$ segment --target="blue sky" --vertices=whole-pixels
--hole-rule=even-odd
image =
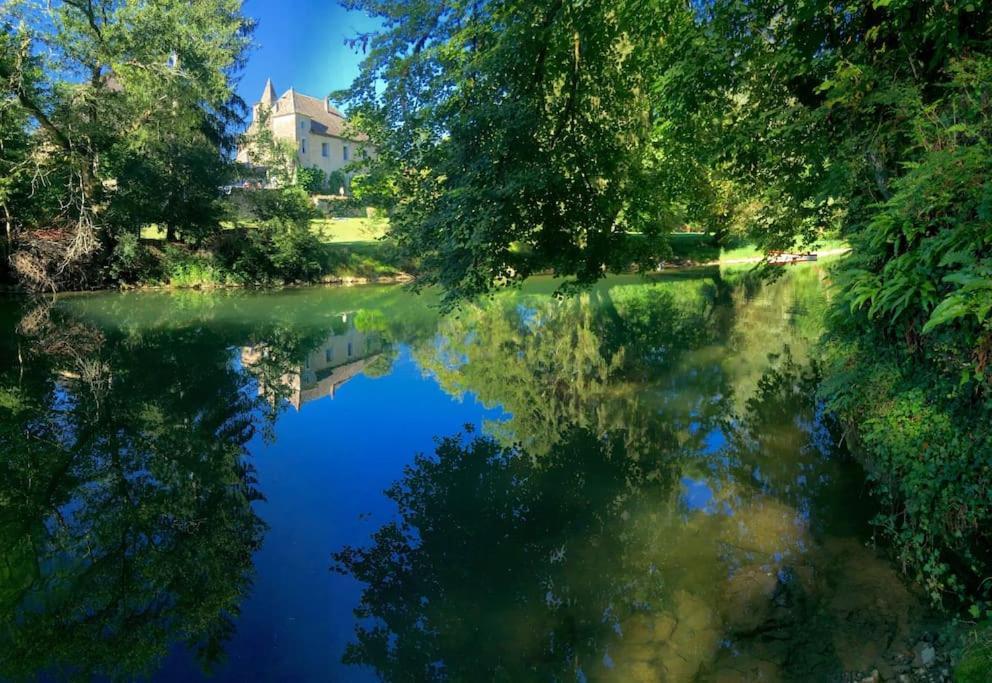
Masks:
[[[249,106],[258,100],[267,77],[271,77],[278,96],[292,86],[300,92],[317,97],[325,96],[332,91],[349,85],[357,73],[361,55],[344,45],[344,40],[360,32],[372,30],[377,26],[376,22],[360,13],[345,11],[336,0],[246,0],[243,11],[258,22],[254,38],[257,46],[251,54],[237,90]]]

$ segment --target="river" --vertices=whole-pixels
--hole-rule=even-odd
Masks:
[[[816,395],[815,343],[827,301],[827,273],[820,265],[797,266],[773,283],[761,283],[746,270],[699,269],[651,279],[612,277],[582,295],[557,299],[554,282],[541,279],[442,316],[434,297],[393,286],[246,291],[97,293],[0,304],[0,677],[247,681],[458,680],[550,681],[839,680],[846,672],[869,671],[887,651],[911,643],[924,607],[871,539],[872,504],[861,472],[842,449]]]

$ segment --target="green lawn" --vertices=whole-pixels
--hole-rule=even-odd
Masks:
[[[388,227],[388,220],[351,217],[346,218],[322,218],[311,221],[311,229],[317,234],[321,241],[327,244],[344,243],[373,242],[385,234]],[[164,231],[155,225],[142,227],[141,238],[162,240],[166,237]],[[223,227],[232,227],[225,223]]]
[[[383,236],[388,228],[388,221],[384,219],[350,218],[331,218],[317,219],[311,222],[311,228],[324,243],[349,243],[374,241]]]
[[[674,258],[681,260],[687,260],[699,263],[719,261],[724,262],[745,259],[756,259],[763,257],[763,252],[752,243],[742,243],[732,246],[718,247],[713,244],[711,236],[703,233],[674,233],[668,238],[673,251]],[[823,239],[812,247],[811,251],[828,251],[849,248],[849,244],[845,240],[831,239]]]

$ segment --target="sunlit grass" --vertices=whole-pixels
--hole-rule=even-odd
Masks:
[[[324,218],[311,221],[311,230],[325,243],[339,243],[372,242],[382,237],[388,229],[388,219],[374,219],[359,217],[348,217],[346,218]]]

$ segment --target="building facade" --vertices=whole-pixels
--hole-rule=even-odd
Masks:
[[[323,343],[308,353],[301,365],[275,379],[266,380],[267,373],[261,371],[269,356],[269,347],[263,343],[241,348],[240,359],[243,367],[258,378],[258,394],[265,397],[272,405],[278,405],[280,400],[287,400],[298,412],[306,403],[330,396],[333,400],[336,390],[343,384],[362,373],[370,363],[378,357],[386,345],[380,333],[359,331],[354,325],[353,314],[341,313],[337,330],[330,331]]]
[[[328,175],[335,171],[348,172],[348,167],[353,162],[372,154],[372,150],[363,136],[347,132],[347,120],[341,112],[332,106],[327,99],[321,99],[298,93],[292,87],[278,98],[270,78],[266,84],[260,99],[253,107],[249,133],[259,125],[260,113],[264,108],[269,111],[268,123],[276,139],[287,141],[295,147],[297,167],[319,169]],[[237,153],[237,160],[243,163],[250,163],[249,150],[242,146]]]

